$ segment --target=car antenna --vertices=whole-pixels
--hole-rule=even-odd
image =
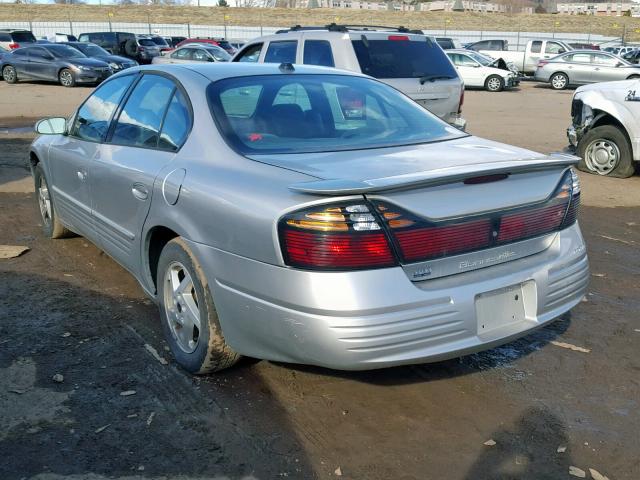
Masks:
[[[280,71],[284,73],[291,73],[295,71],[295,69],[292,63],[281,63],[279,66]]]

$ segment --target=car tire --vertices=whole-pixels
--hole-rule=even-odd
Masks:
[[[9,65],[10,66],[5,66],[2,71],[2,75],[5,81],[10,84],[15,84],[18,80],[17,73],[14,67]]]
[[[581,159],[578,165],[579,169],[586,172],[617,178],[628,178],[634,174],[635,169],[630,142],[622,129],[613,125],[603,125],[591,129],[583,136],[578,144],[577,152]]]
[[[562,90],[566,89],[569,85],[569,79],[567,75],[563,73],[555,73],[549,78],[549,83],[552,88],[556,90]]]
[[[68,237],[74,234],[62,224],[57,217],[54,203],[44,171],[41,164],[37,164],[34,169],[34,179],[36,196],[36,200],[39,209],[42,222],[43,234],[49,238],[56,239]]]
[[[128,39],[124,44],[124,51],[127,57],[134,58],[138,56],[139,50],[137,43],[134,39]]]
[[[157,275],[159,306],[163,331],[178,364],[187,371],[194,374],[204,374],[229,368],[239,360],[240,355],[226,344],[217,314],[213,298],[205,275],[198,261],[184,239],[178,237],[168,242],[162,251],[158,262]]]
[[[75,86],[76,82],[72,71],[65,68],[60,71],[58,76],[59,82],[62,86],[70,88]]]
[[[485,89],[490,92],[499,92],[503,90],[505,85],[505,82],[503,78],[497,75],[491,75],[486,79],[485,84]]]

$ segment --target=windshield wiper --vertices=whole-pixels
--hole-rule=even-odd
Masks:
[[[432,82],[436,80],[440,80],[442,79],[446,80],[456,78],[451,76],[443,75],[427,75],[420,77],[419,81],[422,85],[428,81]]]

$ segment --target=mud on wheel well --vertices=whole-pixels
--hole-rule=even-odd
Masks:
[[[29,159],[30,165],[33,169],[38,164],[40,160],[34,152],[30,152],[29,155]]]
[[[157,268],[160,255],[165,245],[171,240],[179,236],[177,233],[170,229],[162,226],[157,226],[150,231],[148,239],[148,260],[149,272],[153,281],[154,286],[157,288]]]

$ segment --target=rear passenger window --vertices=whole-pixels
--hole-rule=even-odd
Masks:
[[[264,61],[266,63],[295,63],[296,57],[297,41],[283,41],[271,42],[266,53]]]
[[[5,42],[11,42],[11,36],[8,34],[4,33],[0,33],[0,41]]]
[[[262,42],[258,44],[255,44],[248,47],[243,50],[235,61],[238,62],[258,62],[258,60],[263,46]]]
[[[190,111],[185,98],[181,91],[176,89],[164,119],[158,147],[158,148],[176,151],[181,147],[185,140],[190,129],[191,123]]]
[[[330,42],[323,40],[306,40],[304,43],[304,53],[303,64],[315,65],[331,67],[335,66]]]
[[[149,148],[156,148],[158,144],[159,132],[163,117],[174,91],[175,86],[169,79],[155,75],[144,75],[134,89],[120,114],[112,136],[111,143],[130,146]]]
[[[102,141],[106,135],[111,117],[126,91],[132,82],[134,75],[127,75],[109,81],[101,85],[86,101],[79,110],[73,127],[70,134],[84,140],[98,142]]]
[[[531,47],[531,53],[541,53],[542,47],[542,41],[533,41]]]

